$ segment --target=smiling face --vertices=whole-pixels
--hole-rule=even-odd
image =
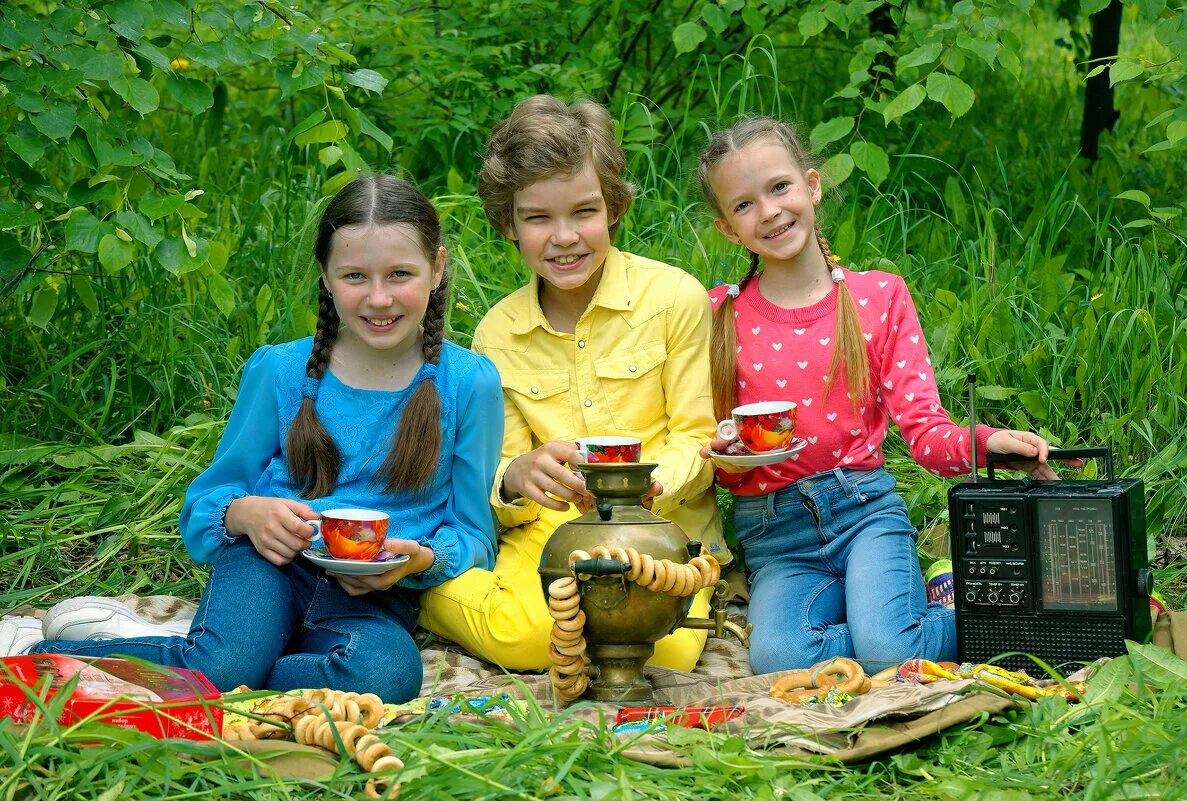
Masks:
[[[715,219],[715,226],[730,240],[758,254],[766,266],[796,266],[805,259],[824,262],[815,236],[815,207],[821,197],[820,174],[814,169],[802,170],[781,142],[772,138],[763,138],[749,143],[724,157],[711,172],[710,180],[723,215]]]
[[[330,252],[322,279],[333,297],[336,310],[345,327],[338,337],[346,336],[371,349],[396,355],[419,345],[419,326],[427,308],[430,292],[441,282],[445,261],[445,249],[440,247],[432,260],[427,256],[414,228],[405,224],[356,224],[340,227],[333,235]]]
[[[592,163],[587,161],[581,170],[572,174],[557,174],[534,182],[515,193],[512,223],[507,235],[517,243],[524,261],[547,285],[550,291],[569,293],[591,292],[590,280],[600,280],[600,270],[611,247],[610,219],[600,182]]]

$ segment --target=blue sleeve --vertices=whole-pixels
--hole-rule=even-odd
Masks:
[[[250,495],[273,457],[280,452],[279,411],[267,356],[271,346],[263,346],[255,352],[245,366],[235,403],[211,464],[188,487],[180,518],[180,528],[183,541],[193,561],[199,564],[211,563],[220,548],[235,539],[225,529],[224,519],[227,508],[233,500]]]
[[[459,575],[472,567],[493,569],[497,538],[493,517],[488,501],[501,451],[503,431],[503,403],[501,382],[496,368],[488,358],[480,357],[468,381],[463,382],[457,397],[457,433],[453,458],[450,493],[441,527],[421,542],[434,550],[435,563],[426,571],[403,578],[399,585],[421,589],[434,586]]]

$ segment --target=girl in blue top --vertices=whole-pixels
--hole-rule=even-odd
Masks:
[[[40,641],[29,651],[99,656],[123,654],[169,666],[198,669],[224,692],[240,685],[278,690],[324,687],[377,694],[390,703],[417,696],[423,670],[411,633],[417,621],[419,592],[476,567],[492,569],[496,541],[487,502],[503,439],[501,384],[491,361],[442,340],[448,290],[438,216],[432,204],[410,184],[389,176],[352,181],[328,204],[319,222],[315,254],[322,268],[316,336],[257,350],[247,363],[233,410],[211,465],[189,487],[180,518],[182,538],[194,561],[214,566],[188,636],[85,640],[88,614],[85,602],[52,617],[45,633],[72,639]],[[411,558],[386,574],[370,576],[330,575],[297,554],[309,546],[319,509],[361,507],[385,511],[391,516],[385,549]]]

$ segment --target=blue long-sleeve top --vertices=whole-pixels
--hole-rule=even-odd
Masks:
[[[232,500],[250,495],[279,497],[307,502],[317,512],[346,506],[386,511],[391,517],[387,536],[416,540],[434,551],[435,561],[429,570],[403,578],[398,584],[412,588],[434,587],[474,566],[492,569],[497,539],[488,500],[501,449],[503,417],[501,382],[493,362],[450,343],[444,343],[438,365],[424,364],[407,388],[397,391],[369,390],[346,386],[328,369],[320,382],[315,403],[316,413],[339,449],[341,464],[337,483],[331,495],[304,501],[288,470],[285,438],[301,404],[306,362],[312,350],[312,338],[257,349],[246,364],[236,400],[211,465],[190,484],[180,516],[181,536],[194,562],[210,563],[220,548],[234,540],[224,526],[225,513]],[[440,396],[442,440],[436,474],[427,494],[388,493],[376,475],[386,456],[403,410],[423,378],[433,379]]]

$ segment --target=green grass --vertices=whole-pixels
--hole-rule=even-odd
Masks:
[[[925,328],[946,409],[964,423],[964,373],[975,369],[983,392],[978,408],[987,423],[1037,429],[1058,445],[1110,445],[1120,474],[1144,479],[1157,580],[1174,607],[1187,606],[1187,289],[1187,234],[1182,215],[1158,222],[1139,202],[1115,199],[1124,189],[1143,189],[1155,208],[1184,210],[1178,178],[1187,173],[1184,149],[1142,153],[1153,141],[1145,122],[1176,102],[1164,84],[1119,84],[1118,102],[1126,112],[1093,169],[1073,160],[1079,124],[1079,79],[1064,47],[1066,23],[1046,16],[1032,33],[1019,82],[997,73],[965,74],[978,93],[974,109],[957,121],[929,118],[871,133],[891,154],[891,174],[877,187],[856,175],[827,204],[823,223],[836,251],[859,269],[888,269],[906,276]],[[0,609],[85,594],[164,593],[197,598],[206,576],[188,561],[175,529],[188,481],[211,460],[245,357],[257,346],[311,333],[316,286],[307,233],[327,176],[314,148],[295,148],[284,137],[307,110],[232,87],[223,127],[164,127],[145,132],[205,189],[199,227],[229,254],[222,272],[234,295],[227,315],[211,304],[204,272],[173,275],[148,258],[113,276],[88,263],[70,266],[95,277],[62,281],[55,316],[44,330],[29,324],[29,278],[0,307]],[[393,747],[408,764],[404,797],[596,799],[885,798],[962,800],[1179,798],[1183,784],[1187,709],[1183,677],[1147,676],[1088,706],[1049,700],[1018,712],[974,721],[889,757],[851,766],[747,750],[740,738],[693,734],[672,748],[694,762],[688,769],[662,769],[626,760],[601,729],[565,716],[550,722],[537,710],[516,725],[459,723],[433,716],[390,733]],[[734,278],[745,268],[741,254],[717,235],[695,196],[695,153],[708,130],[749,110],[819,122],[833,114],[828,84],[851,55],[842,49],[798,49],[783,38],[759,37],[745,53],[718,64],[699,63],[684,93],[660,110],[647,97],[612,98],[639,196],[618,237],[621,247],[683,266],[708,286]],[[0,718],[0,799],[345,798],[362,786],[349,766],[331,788],[262,778],[244,761],[93,724],[17,728]],[[445,220],[455,292],[449,320],[452,339],[466,345],[482,313],[526,278],[513,247],[489,229],[473,191],[472,152],[459,152],[457,180],[415,126],[405,131],[383,97],[370,112],[401,138],[392,157],[363,142],[359,149],[375,169],[402,169],[422,175]],[[946,483],[915,466],[900,438],[891,436],[885,450],[917,526],[931,532],[946,520]],[[1124,27],[1123,53],[1153,53],[1148,30]],[[433,131],[470,129],[446,107]]]

